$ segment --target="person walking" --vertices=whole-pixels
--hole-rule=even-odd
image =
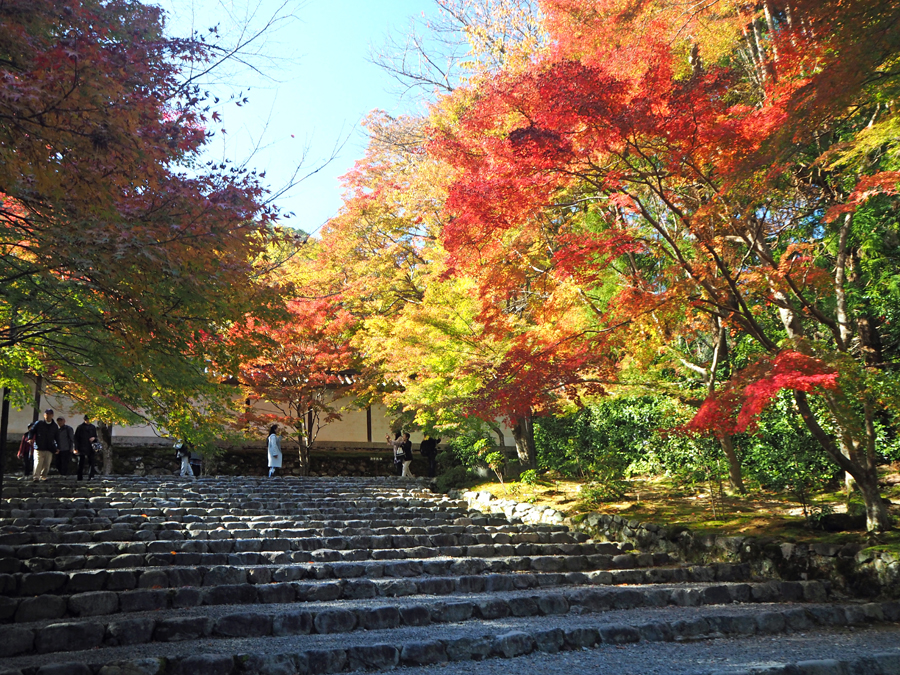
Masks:
[[[273,424],[269,430],[269,434],[267,438],[267,445],[269,476],[271,478],[276,475],[276,470],[282,468],[282,459],[281,438],[278,434],[278,425]]]
[[[194,478],[195,476],[191,466],[191,452],[189,444],[184,441],[179,439],[176,442],[174,446],[176,450],[176,459],[179,459],[181,464],[180,473],[180,477],[189,477]]]
[[[412,444],[410,440],[410,433],[404,432],[399,438],[391,440],[389,434],[385,439],[394,449],[395,456],[400,458],[402,466],[401,477],[406,478],[415,478],[410,469],[410,465],[413,458],[412,451]]]
[[[58,428],[53,418],[55,412],[51,409],[47,409],[44,414],[44,419],[36,423],[32,429],[30,437],[34,445],[35,457],[33,480],[46,481],[56,448],[56,440]]]
[[[92,479],[95,474],[95,452],[94,445],[97,441],[98,436],[96,427],[90,422],[89,418],[86,414],[83,421],[75,430],[74,434],[75,448],[75,452],[78,458],[77,480],[82,482],[86,463],[89,468],[89,474],[88,479]]]
[[[57,445],[56,456],[57,469],[60,475],[64,476],[68,475],[68,471],[73,451],[75,450],[74,431],[71,427],[66,424],[66,419],[60,416],[56,419],[58,425],[56,440]]]
[[[429,435],[425,435],[424,439],[420,445],[420,453],[427,459],[429,468],[429,477],[436,477],[436,466],[437,446],[441,440],[440,438],[435,439],[430,437]]]
[[[31,433],[34,426],[37,422],[32,422],[28,426],[26,431],[21,440],[19,448],[16,456],[21,460],[23,469],[23,477],[27,477],[33,474],[34,452],[34,444],[31,438]]]

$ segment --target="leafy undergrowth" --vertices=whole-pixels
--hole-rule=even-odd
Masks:
[[[790,494],[770,492],[759,489],[748,490],[747,495],[723,494],[707,485],[695,490],[674,485],[666,478],[644,477],[626,481],[626,493],[620,500],[599,502],[584,499],[585,487],[582,482],[562,479],[554,480],[545,475],[536,485],[518,482],[498,483],[481,483],[469,489],[477,491],[486,490],[498,497],[548,506],[571,516],[593,512],[612,514],[666,525],[687,527],[696,532],[729,535],[762,536],[797,542],[855,543],[900,549],[900,529],[870,538],[863,529],[834,532],[821,529],[829,514],[864,513],[859,493],[851,496],[849,505],[844,491],[821,492],[811,496],[806,518],[801,504]],[[889,508],[893,515],[900,517],[900,466],[885,467],[882,477],[882,495],[894,502]]]

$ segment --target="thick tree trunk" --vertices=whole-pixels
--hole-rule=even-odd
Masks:
[[[857,479],[856,483],[862,495],[866,510],[866,525],[867,531],[871,532],[886,531],[891,529],[893,524],[890,514],[888,513],[886,505],[881,497],[876,474],[870,478],[872,480],[861,481]]]
[[[809,405],[805,392],[794,390],[794,398],[801,416],[814,437],[824,449],[832,461],[854,478],[862,496],[866,508],[867,520],[867,531],[872,532],[892,530],[893,523],[879,492],[876,466],[871,462],[865,466],[844,456],[834,439],[818,423]]]
[[[536,450],[534,435],[533,420],[530,413],[517,418],[511,429],[515,442],[519,460],[524,469],[537,469]]]
[[[742,480],[742,472],[739,460],[733,446],[732,439],[730,435],[725,434],[718,439],[724,453],[728,461],[729,473],[729,480],[732,488],[742,494],[746,494],[746,489]]]

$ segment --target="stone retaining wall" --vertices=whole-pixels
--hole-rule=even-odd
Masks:
[[[391,451],[386,448],[346,448],[314,447],[310,452],[311,476],[386,476],[395,475]],[[181,462],[175,458],[175,451],[170,442],[137,446],[113,447],[113,473],[117,475],[179,475]],[[266,448],[261,445],[229,449],[220,456],[204,461],[203,472],[209,475],[262,476],[268,473]],[[296,446],[285,445],[281,475],[300,476],[299,453]],[[22,463],[16,456],[17,446],[7,446],[6,461],[6,472],[13,475],[22,473]],[[427,475],[427,464],[416,452],[411,468],[415,476]],[[73,474],[77,468],[77,459],[70,462],[70,470]],[[95,462],[98,469],[102,466],[102,458],[97,458]]]
[[[799,544],[758,537],[706,535],[694,533],[686,528],[674,528],[613,515],[596,513],[570,518],[551,508],[497,498],[488,492],[451,492],[451,496],[465,500],[473,508],[490,513],[503,513],[510,518],[517,518],[526,523],[542,523],[563,524],[575,530],[584,532],[596,540],[629,543],[642,550],[668,554],[671,558],[688,562],[738,562],[750,564],[756,574],[788,580],[826,579],[838,589],[856,596],[877,596],[900,597],[900,560],[895,553],[867,549],[855,544],[840,545],[820,543]]]

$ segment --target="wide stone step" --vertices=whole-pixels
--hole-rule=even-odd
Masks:
[[[181,641],[188,637],[203,638],[258,637],[318,633],[344,633],[356,630],[382,630],[443,623],[569,614],[601,613],[616,610],[673,606],[699,606],[754,602],[824,600],[828,597],[824,585],[812,581],[796,587],[770,584],[739,584],[613,588],[577,587],[561,591],[537,586],[526,591],[502,592],[513,589],[495,588],[480,594],[457,588],[455,597],[445,600],[430,598],[380,600],[376,603],[359,596],[348,598],[339,606],[321,603],[338,597],[321,597],[326,585],[297,585],[298,591],[317,595],[305,605],[287,603],[252,608],[229,606],[198,612],[185,605],[177,606],[177,613],[161,607],[120,618],[107,618],[111,593],[87,593],[69,599],[69,606],[88,618],[64,622],[73,633],[88,631],[103,636],[102,640],[80,643],[54,642],[50,636],[59,630],[59,623],[20,623],[10,634],[19,637],[13,652],[0,655],[11,656],[22,653],[89,649],[105,644]],[[26,650],[29,631],[32,636],[31,646]]]
[[[643,556],[597,556],[490,558],[438,558],[375,562],[371,561],[278,565],[243,564],[244,558],[236,554],[222,556],[216,565],[208,566],[129,567],[65,572],[57,571],[22,574],[0,574],[0,601],[9,608],[0,613],[0,620],[8,619],[15,598],[52,594],[61,595],[103,590],[126,591],[135,589],[270,583],[311,579],[360,579],[435,577],[469,577],[482,574],[509,574],[521,576],[572,575],[572,579],[599,580],[595,583],[661,583],[748,579],[750,574],[748,565],[717,564],[709,566],[632,568]],[[651,557],[658,566],[666,563],[665,554],[655,554]]]
[[[526,526],[511,523],[501,518],[482,519],[464,518],[449,522],[441,518],[358,521],[309,521],[289,519],[269,522],[241,522],[207,516],[198,516],[169,521],[125,518],[120,523],[111,518],[98,517],[77,521],[73,519],[66,523],[46,523],[27,525],[10,525],[0,528],[0,546],[16,546],[29,543],[75,543],[83,540],[90,541],[96,538],[93,534],[85,538],[85,532],[110,531],[109,537],[130,538],[138,537],[153,538],[150,534],[134,535],[138,531],[155,532],[165,528],[180,532],[222,529],[231,531],[246,532],[248,536],[278,536],[276,531],[283,529],[290,531],[317,531],[329,537],[328,530],[337,535],[425,533],[432,527],[448,533],[458,533],[460,526],[472,534],[505,532],[566,533],[566,541],[584,541],[589,538],[582,533],[569,533],[565,526],[542,525],[538,526]],[[274,530],[271,535],[266,530]],[[190,535],[199,538],[203,535]]]
[[[22,622],[59,619],[68,616],[82,616],[228,604],[276,604],[332,600],[421,595],[452,595],[458,593],[488,593],[521,589],[584,585],[609,586],[621,584],[672,584],[746,581],[750,579],[749,567],[742,565],[719,564],[714,566],[643,570],[623,570],[616,572],[523,574],[481,569],[473,564],[468,569],[471,573],[454,576],[386,576],[371,578],[349,575],[350,570],[333,569],[334,576],[302,576],[292,567],[275,569],[221,567],[208,570],[173,570],[137,575],[128,571],[72,575],[64,588],[54,588],[51,584],[60,579],[34,579],[35,584],[19,587],[19,598],[8,594],[0,598],[0,620]],[[816,582],[786,583],[773,588],[764,584],[752,587],[753,599],[768,600],[786,597],[797,600],[820,601],[826,598],[824,587]],[[690,591],[679,595],[678,604],[693,603],[698,596]]]
[[[711,637],[769,636],[807,631],[818,627],[853,626],[900,620],[900,604],[884,603],[790,606],[786,605],[681,607],[618,609],[588,614],[544,614],[473,621],[433,622],[430,608],[407,612],[408,619],[419,615],[419,623],[403,624],[403,616],[362,607],[347,615],[326,608],[314,617],[287,613],[270,617],[235,614],[221,617],[192,617],[155,619],[149,637],[163,637],[167,640],[141,644],[140,657],[134,655],[133,647],[113,646],[120,638],[142,634],[137,624],[119,627],[115,636],[101,623],[59,623],[32,630],[24,627],[11,628],[3,644],[7,650],[30,649],[5,659],[5,667],[20,670],[43,667],[42,673],[56,672],[77,675],[136,673],[159,675],[205,674],[232,675],[340,672],[350,670],[386,670],[404,666],[420,666],[489,658],[513,658],[535,652],[554,653],[608,646],[623,647],[641,642],[690,641]],[[392,623],[397,618],[397,627],[355,630],[359,620]],[[339,631],[317,633],[325,625]],[[57,670],[46,670],[56,664]]]
[[[285,525],[290,527],[266,527],[250,528],[241,523],[223,523],[191,522],[127,523],[97,523],[80,525],[80,529],[65,532],[32,530],[20,532],[6,531],[0,538],[0,557],[55,557],[59,555],[76,555],[92,553],[84,544],[104,542],[170,542],[174,545],[185,541],[230,540],[251,540],[279,541],[281,549],[287,541],[289,550],[408,548],[412,546],[464,546],[506,544],[563,545],[583,545],[596,548],[582,553],[617,553],[624,549],[621,545],[591,543],[587,534],[558,531],[533,531],[513,526],[444,526],[363,528],[359,527],[334,528],[328,527],[310,528]],[[48,539],[69,539],[73,541],[45,541]]]
[[[605,548],[602,544],[572,544],[568,545],[544,544],[499,544],[464,546],[415,546],[408,548],[356,548],[299,550],[291,546],[288,540],[226,540],[217,541],[159,542],[160,546],[144,545],[131,547],[135,552],[125,552],[114,555],[58,555],[54,557],[28,556],[7,557],[0,559],[0,573],[32,573],[85,569],[212,565],[221,564],[251,565],[277,563],[352,562],[403,560],[444,557],[455,558],[497,558],[530,557],[533,563],[525,568],[546,571],[589,569],[609,569],[636,566],[644,567],[666,563],[666,554],[622,554],[614,547]],[[605,550],[611,553],[596,553]]]

